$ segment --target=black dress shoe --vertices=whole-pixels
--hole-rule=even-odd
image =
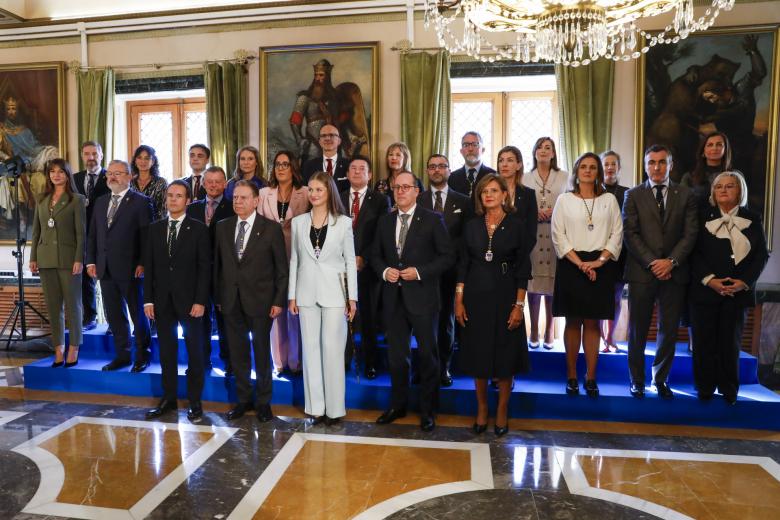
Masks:
[[[224,373],[225,377],[232,377],[234,373],[233,374],[233,369],[231,365],[230,366],[229,364],[225,366]]]
[[[266,404],[262,405],[258,405],[256,408],[257,412],[256,411],[258,422],[266,422],[270,421],[274,419],[274,416],[270,404]]]
[[[584,387],[588,396],[592,398],[598,397],[599,393],[599,389],[595,380],[586,380]]]
[[[710,391],[698,391],[697,394],[698,399],[703,401],[707,401],[712,399],[714,395],[714,392]]]
[[[472,427],[473,432],[478,435],[484,433],[487,429],[487,424],[479,424],[475,422]]]
[[[388,424],[393,422],[398,419],[406,416],[406,410],[402,409],[395,409],[391,408],[383,413],[376,421],[377,424]]]
[[[233,407],[226,415],[228,420],[234,420],[243,417],[248,410],[252,409],[252,405],[248,403],[239,403]]]
[[[324,421],[326,425],[327,426],[331,426],[338,425],[340,422],[340,418],[331,418],[327,416],[325,416],[325,420]]]
[[[111,371],[123,368],[131,365],[130,360],[126,361],[114,359],[110,362],[102,367],[102,371]]]
[[[141,360],[143,361],[138,361],[134,363],[131,369],[132,374],[133,373],[138,373],[142,372],[147,368],[148,368],[150,364],[148,360]]]
[[[435,426],[435,418],[431,415],[423,414],[420,419],[420,427],[422,431],[426,432],[430,432],[434,430]]]
[[[654,386],[657,392],[658,396],[664,399],[672,399],[674,395],[672,390],[666,382],[661,383],[656,383]]]
[[[441,374],[440,381],[440,386],[444,388],[451,387],[453,383],[453,380],[449,371],[446,371]]]
[[[575,378],[567,379],[566,390],[567,395],[579,395],[579,389],[578,380]]]
[[[508,422],[506,426],[500,427],[497,423],[494,427],[494,432],[496,436],[496,437],[500,437],[506,434],[509,431]]]
[[[370,366],[365,369],[365,378],[369,380],[373,380],[376,379],[377,375],[377,371],[375,367],[371,366]]]
[[[727,394],[723,396],[726,401],[729,405],[735,405],[737,402],[737,395],[736,395]]]
[[[83,331],[88,331],[93,330],[97,327],[96,321],[92,320],[93,321],[85,322],[83,325]]]
[[[52,361],[51,368],[56,368],[60,367],[64,365],[64,361],[55,362],[57,361],[53,362]]]
[[[187,418],[191,421],[196,421],[201,419],[203,415],[202,405],[199,401],[197,402],[191,402],[187,412]]]
[[[414,372],[411,378],[411,384],[415,385],[419,385],[421,381],[420,373]]]
[[[152,419],[157,418],[169,411],[177,410],[177,404],[176,400],[162,399],[156,407],[146,412],[146,419]]]
[[[638,398],[643,398],[645,393],[644,388],[644,384],[632,383],[631,382],[630,389],[630,393],[633,397]]]

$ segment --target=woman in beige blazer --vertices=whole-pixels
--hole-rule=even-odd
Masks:
[[[259,214],[280,224],[283,232],[288,260],[291,252],[291,223],[293,218],[309,211],[308,190],[304,187],[300,174],[297,160],[291,152],[285,150],[277,152],[271,167],[269,186],[260,190],[260,198],[257,210]],[[298,316],[285,311],[274,320],[271,333],[271,351],[275,375],[279,375],[286,367],[293,373],[299,373],[301,369],[300,330]]]
[[[72,367],[78,363],[78,352],[82,337],[82,302],[81,295],[83,260],[86,229],[86,199],[75,191],[71,166],[63,159],[58,158],[48,162],[45,168],[46,188],[36,207],[33,223],[32,244],[29,267],[33,273],[39,272],[51,325],[55,356],[52,367]],[[64,326],[63,303],[70,328],[69,347],[66,360],[64,350]]]

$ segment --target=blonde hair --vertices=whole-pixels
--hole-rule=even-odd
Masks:
[[[710,189],[709,203],[714,207],[718,207],[714,197],[715,187],[721,178],[730,177],[736,179],[740,194],[738,204],[740,206],[746,206],[748,199],[748,191],[746,182],[742,173],[736,170],[731,171],[726,171],[719,174],[713,179]]]
[[[411,154],[408,146],[403,142],[395,142],[388,146],[386,151],[385,162],[387,179],[389,180],[391,170],[387,159],[391,151],[398,149],[402,154],[404,158],[399,173],[403,171],[407,171],[411,172]]]

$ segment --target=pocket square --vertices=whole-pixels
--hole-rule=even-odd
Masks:
[[[455,214],[460,213],[463,211],[459,208],[456,208],[453,212]]]

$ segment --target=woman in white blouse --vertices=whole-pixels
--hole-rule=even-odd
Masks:
[[[541,137],[536,141],[533,151],[533,168],[528,174],[523,176],[523,185],[536,190],[537,214],[537,239],[531,254],[532,278],[529,282],[528,291],[530,325],[529,348],[538,348],[540,342],[538,326],[540,313],[540,304],[544,296],[546,323],[542,342],[545,349],[553,349],[553,321],[551,317],[554,282],[556,274],[556,260],[551,235],[551,226],[550,222],[557,199],[566,190],[568,183],[568,173],[558,167],[555,144],[550,137]]]
[[[571,395],[579,393],[576,365],[581,343],[584,347],[587,370],[584,388],[590,397],[597,397],[599,392],[596,382],[596,369],[600,336],[599,321],[614,316],[614,285],[618,274],[617,263],[622,247],[623,224],[619,207],[615,198],[604,188],[604,172],[599,156],[588,151],[578,158],[574,165],[573,189],[560,196],[555,206],[552,217],[552,239],[558,258],[554,292],[553,316],[565,316],[564,344],[566,349],[567,375],[566,392]]]

